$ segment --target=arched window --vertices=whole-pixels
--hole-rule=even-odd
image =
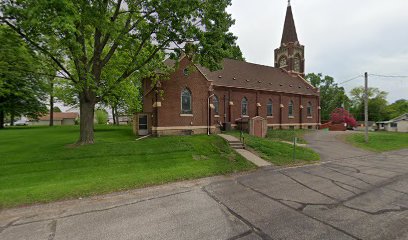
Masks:
[[[301,72],[300,61],[300,57],[298,56],[297,55],[294,59],[294,71],[297,72]]]
[[[184,114],[191,114],[192,112],[192,101],[190,89],[186,88],[181,91],[181,113]]]
[[[307,116],[310,117],[312,116],[312,103],[310,102],[308,102],[307,107]]]
[[[219,100],[217,96],[215,94],[213,98],[214,110],[215,114],[217,114],[218,116],[219,112]]]
[[[273,116],[273,103],[271,99],[270,98],[267,104],[267,116]]]
[[[286,56],[285,58],[284,56],[280,58],[279,63],[279,67],[281,68],[287,65],[287,63]]]
[[[294,115],[293,114],[294,112],[293,111],[294,105],[292,99],[289,103],[288,108],[288,113],[289,117],[293,117]]]
[[[241,102],[241,115],[244,116],[248,116],[248,101],[246,97],[244,97]]]

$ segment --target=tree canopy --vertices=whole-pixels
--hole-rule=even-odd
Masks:
[[[387,120],[389,117],[387,113],[387,107],[388,103],[386,99],[388,92],[382,91],[377,88],[370,87],[368,90],[368,95],[369,101],[368,103],[369,121],[378,121]],[[360,86],[362,87],[357,87],[351,90],[350,93],[352,102],[352,106],[350,110],[357,120],[361,121],[364,120],[364,87]]]
[[[323,76],[320,72],[319,74],[311,73],[306,75],[306,79],[315,87],[320,88],[320,96],[321,116],[322,120],[329,120],[331,112],[337,108],[342,107],[348,106],[349,102],[349,98],[347,96],[343,87],[339,87],[334,81],[334,78],[329,76]]]
[[[14,116],[26,115],[34,118],[46,111],[46,108],[44,100],[46,88],[43,77],[39,74],[41,69],[34,52],[30,51],[25,42],[12,30],[4,26],[0,25],[0,85],[0,128],[3,128],[4,119],[7,114],[11,116],[11,122],[14,122]]]
[[[399,99],[401,100],[398,100],[392,104],[388,105],[386,110],[388,115],[389,119],[392,119],[400,116],[403,114],[408,113],[408,100],[404,99]]]
[[[151,76],[155,69],[159,68],[166,54],[176,57],[180,55],[186,42],[192,43],[194,52],[194,60],[213,70],[220,67],[219,62],[225,57],[234,57],[239,58],[241,52],[235,43],[236,37],[228,31],[234,21],[225,9],[231,4],[231,0],[102,0],[98,1],[88,0],[73,1],[69,0],[52,1],[48,0],[3,0],[0,5],[3,16],[2,21],[27,41],[32,46],[50,58],[59,68],[61,77],[69,79],[71,84],[79,99],[80,105],[80,135],[79,144],[93,143],[94,139],[93,126],[95,104],[111,93],[115,86],[127,80],[134,74],[145,77]]]

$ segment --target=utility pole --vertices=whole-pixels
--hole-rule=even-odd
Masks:
[[[365,82],[364,99],[364,106],[365,124],[365,143],[368,143],[368,109],[368,74],[369,73],[365,72]]]

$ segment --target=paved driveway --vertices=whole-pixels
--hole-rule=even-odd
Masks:
[[[176,183],[155,187],[79,200],[68,201],[44,205],[8,210],[0,212],[0,240],[15,239],[191,239],[402,239],[408,239],[408,149],[385,154],[376,154],[360,151],[344,144],[336,145],[336,135],[325,132],[318,132],[313,138],[312,146],[316,146],[325,155],[323,164],[302,167],[281,169],[265,168],[243,175],[219,177]],[[323,146],[317,144],[320,139],[325,139]]]

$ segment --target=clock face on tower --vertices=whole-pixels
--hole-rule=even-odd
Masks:
[[[281,57],[279,62],[279,66],[282,67],[286,66],[287,64],[286,58],[285,57]]]
[[[300,60],[297,56],[294,60],[294,71],[296,72],[300,72]]]

